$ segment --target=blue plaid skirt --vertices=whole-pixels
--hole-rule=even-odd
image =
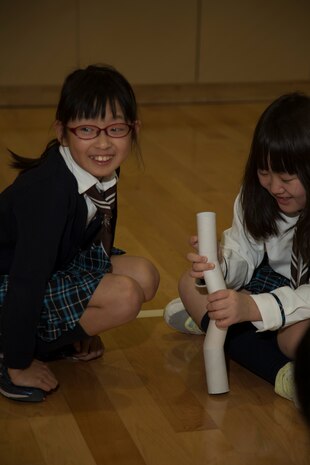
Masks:
[[[269,257],[265,256],[261,264],[255,271],[250,282],[242,288],[253,294],[267,293],[272,291],[280,287],[286,286],[290,286],[290,280],[282,275],[274,271],[270,266],[268,262],[268,258]]]
[[[111,272],[111,260],[106,254],[102,246],[93,244],[90,249],[80,252],[67,267],[66,269],[55,272],[51,277],[48,283],[46,290],[39,322],[37,330],[37,336],[48,342],[55,340],[64,332],[74,328],[87,306],[89,301],[103,276],[107,273]],[[0,275],[0,310],[8,288],[8,275]],[[125,253],[121,249],[113,248],[112,255],[119,255]]]

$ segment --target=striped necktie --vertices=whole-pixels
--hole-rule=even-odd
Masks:
[[[291,274],[290,285],[294,290],[301,285],[308,283],[309,279],[309,268],[307,264],[303,264],[303,261],[298,249],[296,233],[296,227],[295,229],[293,239],[292,251],[291,260]]]
[[[116,203],[116,183],[105,191],[99,191],[94,184],[90,189],[85,192],[97,208],[98,212],[101,216],[102,224],[101,228],[94,242],[98,244],[101,242],[108,256],[110,256],[111,252],[112,245],[113,239],[113,234],[111,225],[111,221]]]

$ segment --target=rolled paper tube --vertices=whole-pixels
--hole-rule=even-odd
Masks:
[[[224,344],[226,336],[227,330],[217,328],[214,320],[210,320],[206,334],[203,347],[204,358],[208,390],[209,394],[221,394],[229,391],[228,379],[224,349]],[[198,234],[199,254],[208,257],[208,261],[214,263],[215,268],[204,272],[204,277],[208,292],[211,293],[226,288],[225,282],[222,273],[218,259],[216,225],[216,214],[213,212],[202,212],[197,214],[197,226]]]

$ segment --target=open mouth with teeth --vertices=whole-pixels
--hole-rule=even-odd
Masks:
[[[97,156],[90,156],[90,160],[91,159],[97,162],[106,162],[112,159],[112,156],[108,155],[103,155],[105,156],[99,155]]]

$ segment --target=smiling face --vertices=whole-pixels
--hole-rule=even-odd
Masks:
[[[258,170],[257,172],[259,181],[262,187],[264,187],[275,199],[281,211],[288,216],[293,216],[297,215],[305,208],[306,202],[306,192],[301,182],[297,176],[287,173],[280,173],[274,172],[270,170]]]
[[[128,156],[130,154],[132,145],[132,133],[130,132],[127,136],[120,138],[114,138],[107,135],[102,130],[96,138],[88,140],[78,138],[75,134],[63,127],[61,123],[57,122],[55,127],[58,140],[63,145],[68,147],[75,162],[82,168],[100,180],[104,178],[109,178],[114,172]],[[91,125],[103,128],[114,123],[122,123],[126,122],[119,105],[116,102],[116,112],[114,117],[109,104],[106,107],[105,117],[70,120],[67,125],[70,129],[83,125]],[[135,124],[133,131],[138,131],[138,122],[134,122]]]

